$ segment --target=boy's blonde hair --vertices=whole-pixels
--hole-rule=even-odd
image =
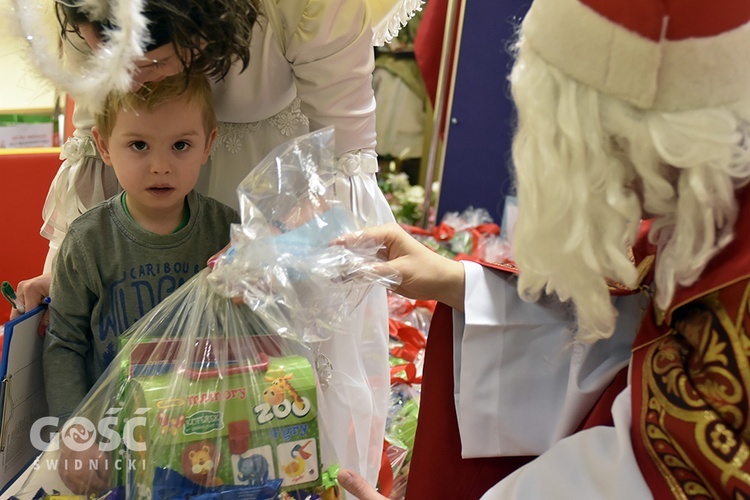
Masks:
[[[167,77],[160,81],[144,83],[138,91],[125,93],[112,93],[107,97],[103,110],[95,116],[95,125],[103,137],[110,137],[115,125],[118,112],[125,110],[131,111],[144,110],[151,111],[162,104],[176,99],[187,98],[188,102],[195,103],[201,107],[203,124],[207,137],[217,126],[217,122],[214,109],[212,89],[205,75],[201,73],[191,72],[182,72],[176,75]]]

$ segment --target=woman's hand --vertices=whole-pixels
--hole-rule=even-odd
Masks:
[[[413,238],[395,222],[382,225],[366,229],[360,233],[343,236],[335,242],[338,244],[355,247],[361,238],[369,244],[380,245],[384,247],[383,257],[391,268],[399,272],[401,276],[401,284],[393,291],[409,298],[419,300],[427,300],[434,299],[444,303],[462,312],[464,308],[464,296],[465,280],[463,264],[441,256]]]
[[[347,469],[343,469],[339,471],[337,478],[339,485],[356,498],[360,500],[387,500],[387,497],[380,494],[362,477],[355,473]]]

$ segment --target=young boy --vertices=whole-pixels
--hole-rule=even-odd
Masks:
[[[205,76],[195,73],[183,73],[144,85],[137,93],[109,96],[104,112],[95,118],[94,139],[104,162],[113,168],[123,192],[84,213],[73,222],[60,248],[52,274],[50,321],[45,340],[44,367],[46,390],[50,414],[65,419],[78,405],[117,353],[117,338],[152,308],[205,266],[207,260],[229,242],[231,224],[240,220],[236,211],[212,199],[205,198],[193,191],[202,165],[206,162],[217,133],[211,90]]]

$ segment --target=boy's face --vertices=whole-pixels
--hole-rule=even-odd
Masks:
[[[128,210],[136,220],[143,216],[150,218],[176,211],[181,213],[185,196],[195,187],[202,165],[207,161],[216,133],[215,129],[207,136],[203,126],[201,108],[196,103],[180,98],[160,105],[152,110],[123,110],[118,112],[110,138],[103,137],[94,129],[94,136],[105,163],[113,167],[120,184],[127,193]]]

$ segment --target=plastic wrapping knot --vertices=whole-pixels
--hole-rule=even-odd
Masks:
[[[338,327],[358,305],[375,283],[392,286],[400,279],[377,256],[379,246],[364,240],[352,246],[331,245],[336,238],[363,229],[365,221],[358,219],[350,209],[330,195],[338,168],[333,152],[333,129],[329,127],[299,138],[272,151],[241,183],[239,189],[242,223],[233,229],[231,249],[217,260],[211,279],[219,291],[226,296],[239,297],[278,334],[308,342],[328,339],[336,333],[346,333]]]

